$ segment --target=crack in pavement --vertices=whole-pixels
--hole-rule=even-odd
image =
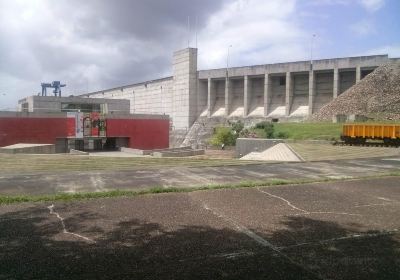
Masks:
[[[96,243],[97,242],[89,238],[76,233],[71,232],[66,229],[66,224],[65,226],[64,218],[60,216],[57,212],[54,211],[54,204],[51,205],[47,207],[49,209],[50,213],[50,215],[54,215],[59,219],[63,229],[63,233],[72,235],[76,237],[80,238],[92,243]]]
[[[271,194],[271,193],[261,190],[258,188],[257,189],[258,191],[262,193],[266,194],[270,196],[278,199],[285,202],[286,204],[292,208],[301,212],[309,214],[311,212],[297,207],[295,206],[289,201],[279,196]]]
[[[312,242],[306,242],[293,245],[289,246],[285,246],[277,247],[277,249],[282,250],[310,245],[320,245],[328,243],[332,243],[337,241],[348,240],[366,238],[377,237],[391,235],[398,233],[399,231],[398,229],[394,229],[390,231],[383,231],[376,233],[366,233],[354,234],[340,237],[323,240]]]
[[[295,214],[295,216],[303,215],[318,214],[329,214],[340,215],[359,216],[363,216],[360,214],[348,213],[344,212],[340,212],[324,211],[310,211],[302,209],[292,204],[291,202],[284,198],[270,193],[266,191],[261,190],[260,188],[255,188],[260,192],[266,194],[270,196],[278,199],[285,202],[285,203],[293,209],[300,211],[303,214]]]

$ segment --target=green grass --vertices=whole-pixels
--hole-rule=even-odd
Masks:
[[[205,190],[233,188],[241,188],[263,186],[281,185],[307,182],[305,181],[293,181],[277,179],[272,179],[265,181],[247,181],[234,184],[213,184],[201,186],[187,187],[188,188],[180,187],[165,187],[159,186],[137,191],[129,190],[117,190],[97,192],[60,193],[49,195],[10,195],[12,196],[4,195],[0,195],[0,204],[7,204],[27,202],[63,201],[67,201],[102,198],[123,197],[129,197],[147,194],[172,193],[178,193]]]
[[[342,131],[342,124],[334,123],[274,123],[274,134],[276,135],[279,133],[285,133],[288,139],[301,140],[328,140],[339,139],[340,135]],[[259,137],[263,137],[264,135],[262,129],[251,129],[256,132]]]
[[[140,195],[166,193],[183,193],[197,191],[221,189],[229,189],[246,188],[272,186],[285,185],[291,185],[311,183],[317,183],[335,181],[340,181],[377,178],[391,176],[400,176],[400,171],[390,172],[372,176],[357,177],[350,179],[333,179],[329,178],[309,179],[297,179],[293,180],[275,179],[271,179],[263,181],[246,181],[234,184],[214,184],[187,188],[167,187],[162,187],[160,186],[138,191],[126,190],[117,190],[98,192],[61,193],[49,195],[18,195],[14,196],[0,195],[0,205],[28,202],[65,201],[85,200],[102,198],[125,197],[132,197]]]

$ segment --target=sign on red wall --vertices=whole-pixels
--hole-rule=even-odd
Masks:
[[[83,114],[79,112],[69,112],[67,113],[68,123],[68,137],[84,138],[83,137]]]

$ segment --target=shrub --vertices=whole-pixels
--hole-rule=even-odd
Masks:
[[[264,128],[272,123],[265,121],[264,121],[257,123],[255,126],[255,128],[260,129],[266,129]]]
[[[274,138],[274,125],[271,123],[267,123],[264,125],[264,129],[265,137],[269,139],[272,138]]]
[[[247,138],[249,136],[250,132],[248,129],[244,129],[239,133],[239,137]]]
[[[232,131],[233,131],[237,134],[239,135],[240,133],[244,128],[244,125],[240,120],[236,122],[231,125],[232,129]]]
[[[219,127],[215,128],[215,133],[211,139],[210,142],[210,144],[217,146],[219,146],[223,144],[229,146],[235,145],[237,136],[232,131],[230,127]]]
[[[285,132],[279,132],[277,133],[275,138],[281,139],[285,139],[289,137],[287,133]]]

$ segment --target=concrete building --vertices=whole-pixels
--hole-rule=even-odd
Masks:
[[[305,119],[345,91],[379,66],[392,60],[386,55],[379,55],[326,59],[321,60],[292,62],[206,70],[197,71],[197,49],[188,48],[174,53],[173,58],[173,76],[155,80],[90,93],[83,96],[94,98],[107,98],[130,99],[130,113],[145,113],[168,114],[171,119],[171,126],[173,130],[188,130],[198,117],[211,118],[252,118],[263,119],[298,120]]]
[[[56,152],[67,152],[71,149],[82,150],[108,150],[123,147],[142,149],[160,149],[169,147],[169,139],[170,123],[169,116],[164,114],[130,114],[130,100],[95,98],[35,96],[30,96],[19,101],[19,112],[0,112],[0,147],[23,143],[46,144],[54,144]]]
[[[82,112],[86,113],[97,112],[104,114],[112,113],[125,114],[130,114],[130,101],[121,99],[105,99],[103,98],[91,99],[79,97],[65,97],[43,96],[30,96],[18,101],[18,111],[23,112],[41,112],[45,113],[58,112]]]

